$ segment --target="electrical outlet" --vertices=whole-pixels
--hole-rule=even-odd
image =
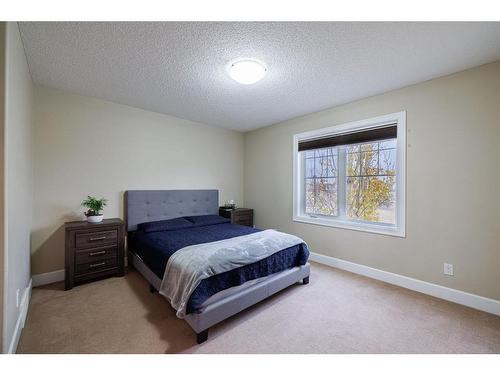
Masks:
[[[17,289],[16,294],[16,307],[19,308],[20,302],[20,291],[21,290]]]
[[[453,276],[454,274],[453,264],[448,263],[444,263],[444,268],[443,273],[446,275]]]

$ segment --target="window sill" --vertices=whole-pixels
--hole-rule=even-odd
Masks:
[[[292,221],[304,223],[338,228],[359,231],[370,233],[386,235],[397,237],[406,237],[405,230],[400,228],[387,226],[377,225],[371,225],[367,223],[355,223],[332,219],[313,218],[308,216],[299,216],[295,215]]]

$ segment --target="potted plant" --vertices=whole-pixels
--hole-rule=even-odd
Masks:
[[[107,203],[107,199],[102,198],[98,200],[96,197],[88,196],[87,199],[82,202],[82,206],[88,209],[85,213],[88,223],[100,223],[103,219],[103,215],[101,212]]]

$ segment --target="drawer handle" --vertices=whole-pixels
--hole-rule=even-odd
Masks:
[[[89,253],[89,256],[94,256],[106,254],[106,252],[104,249],[103,251],[93,252]]]
[[[88,240],[93,241],[104,240],[108,237],[104,236],[101,236],[103,237],[93,237],[92,239],[92,237]]]
[[[93,268],[105,265],[107,263],[105,262],[101,262],[99,263],[91,264],[90,263],[89,268]]]

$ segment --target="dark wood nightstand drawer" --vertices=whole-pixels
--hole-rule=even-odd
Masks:
[[[229,210],[222,207],[219,210],[219,215],[226,218],[230,219],[232,224],[244,225],[247,226],[253,226],[253,209],[242,208],[238,208]]]
[[[78,275],[94,272],[110,269],[116,268],[118,264],[116,256],[115,258],[106,259],[83,264],[75,264],[75,274]]]
[[[75,248],[84,248],[101,246],[106,245],[112,245],[117,244],[118,236],[118,229],[106,231],[99,231],[87,233],[76,234],[75,239]]]
[[[252,216],[249,212],[244,212],[246,213],[235,213],[233,216],[235,220],[251,220]]]
[[[100,247],[88,249],[84,250],[76,251],[75,256],[75,261],[77,265],[88,263],[95,262],[115,257],[117,257],[118,253],[118,249],[116,245],[111,247]]]
[[[253,226],[252,222],[250,221],[235,221],[233,224],[245,226]]]
[[[252,225],[252,219],[250,215],[242,215],[238,216],[235,216],[233,220],[233,224],[244,225],[248,226]]]

